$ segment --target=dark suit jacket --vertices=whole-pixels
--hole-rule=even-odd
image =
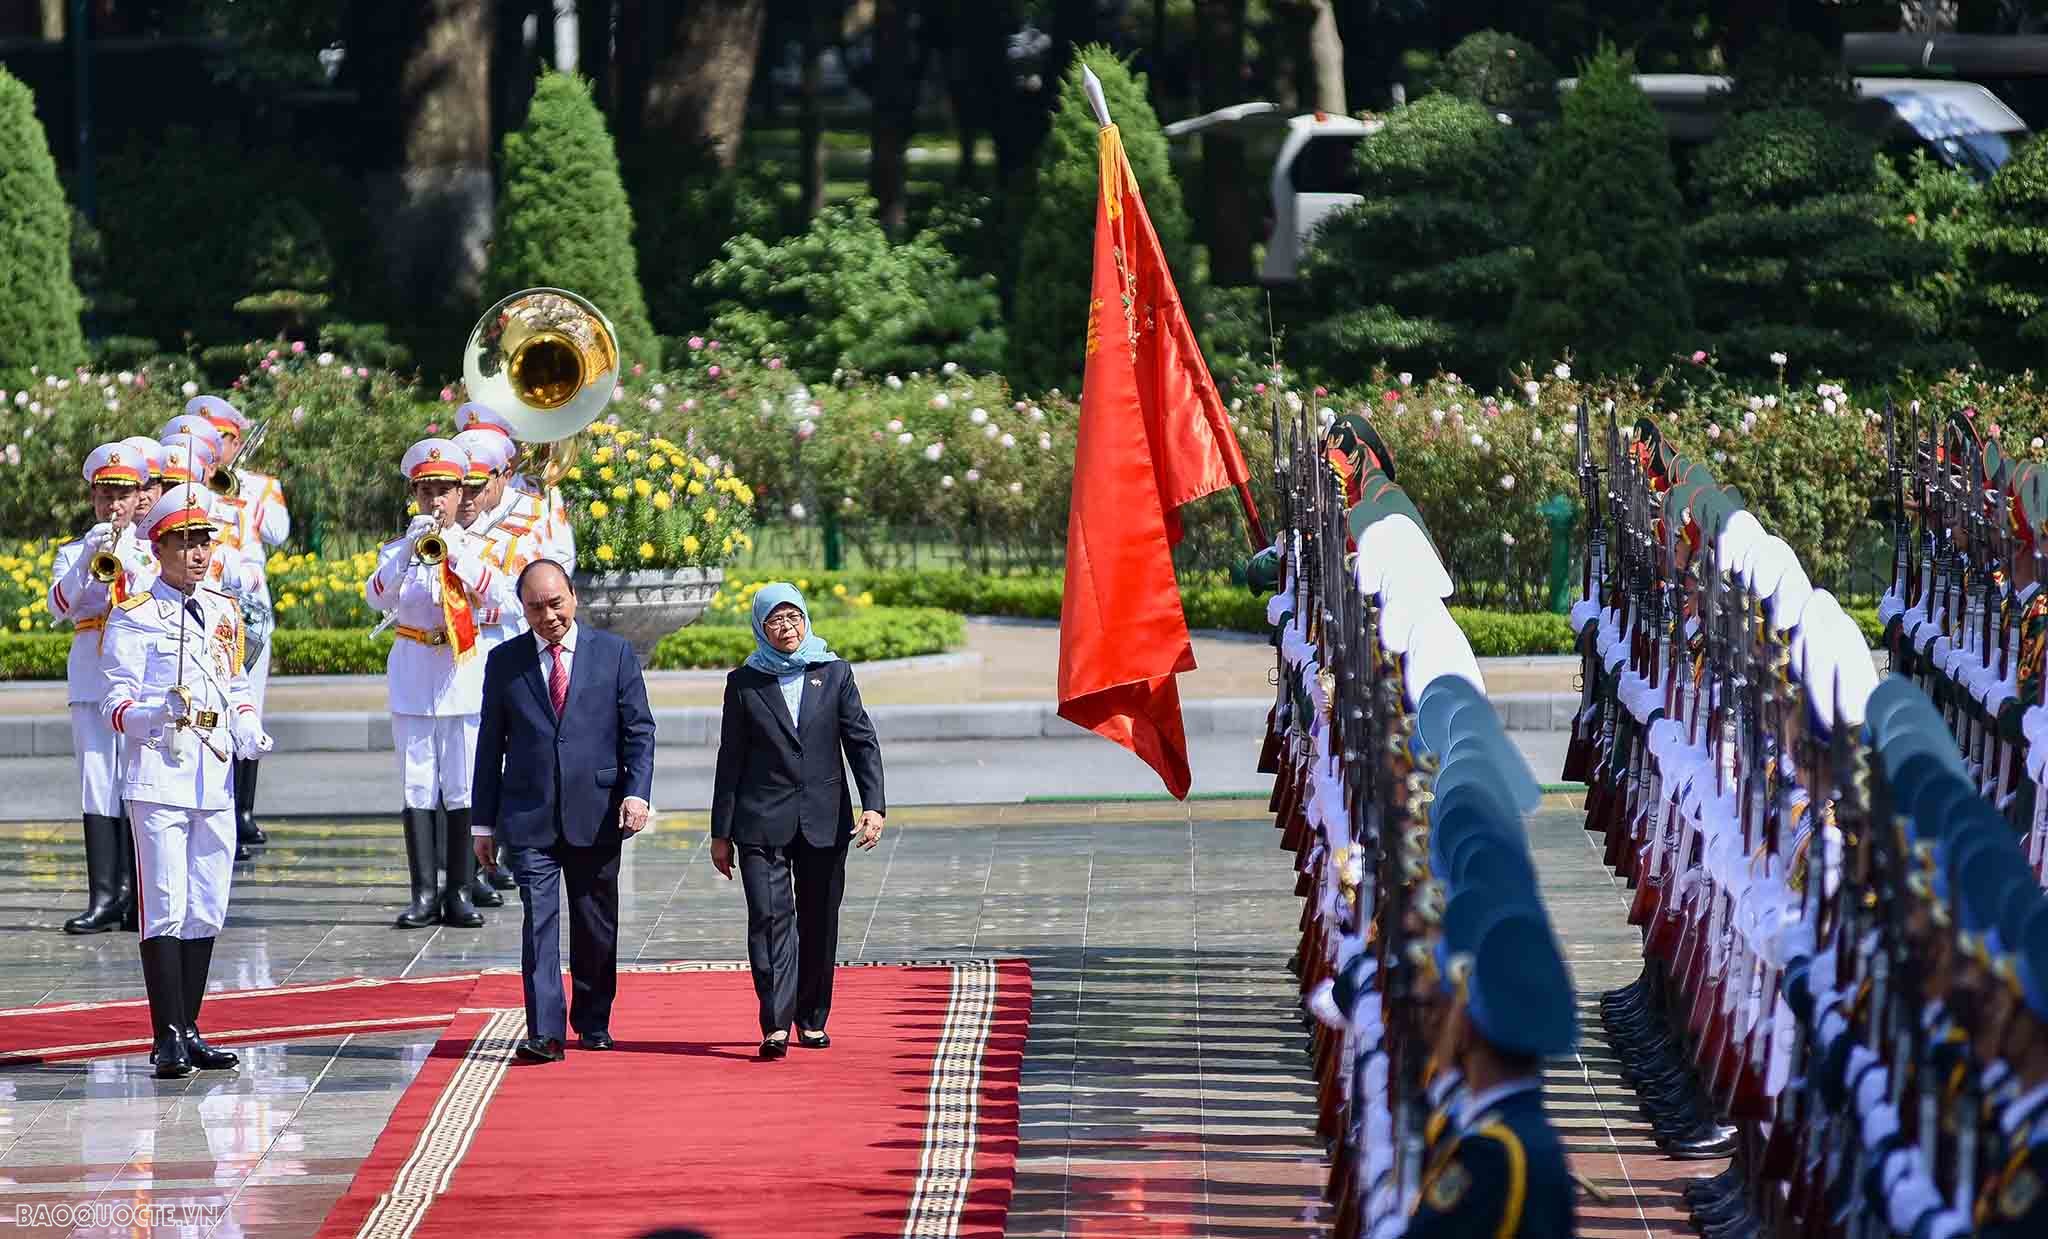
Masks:
[[[852,805],[843,772],[849,762],[865,809],[886,813],[881,755],[876,732],[859,696],[851,666],[842,660],[807,668],[799,710],[800,723],[793,726],[777,677],[744,665],[730,673],[724,696],[712,815],[712,836],[744,844],[784,846],[800,833],[812,846],[831,847],[845,842],[853,827]]]
[[[535,636],[529,631],[493,649],[486,664],[473,789],[474,822],[492,827],[498,844],[545,848],[559,841],[588,848],[607,832],[616,834],[622,800],[632,795],[650,801],[655,729],[637,656],[624,639],[579,623],[563,719],[557,719],[550,703]]]

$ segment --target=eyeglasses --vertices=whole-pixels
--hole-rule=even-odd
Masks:
[[[796,630],[801,629],[803,621],[801,615],[788,615],[786,616],[771,616],[763,621],[763,627],[767,629]]]

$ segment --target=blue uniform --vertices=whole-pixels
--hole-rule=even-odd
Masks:
[[[1444,1239],[1497,1236],[1501,1239],[1567,1239],[1574,1234],[1573,1187],[1562,1143],[1545,1119],[1539,1082],[1533,1079],[1469,1116],[1454,1136],[1441,1142],[1423,1177],[1421,1194],[1406,1233],[1409,1239]]]

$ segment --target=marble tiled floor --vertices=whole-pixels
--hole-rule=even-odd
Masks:
[[[852,860],[843,919],[842,956],[880,960],[968,953],[1024,956],[1034,967],[1034,1015],[1023,1068],[1020,1160],[1009,1235],[1078,1237],[1323,1235],[1323,1152],[1311,1129],[1315,1102],[1287,960],[1300,914],[1285,856],[1259,803],[1197,802],[1187,808],[1154,804],[1043,805],[899,811],[883,848]],[[224,1206],[217,1222],[171,1219],[154,1234],[301,1237],[315,1232],[436,1039],[424,1030],[248,1048],[240,1074],[156,1083],[139,1057],[0,1071],[0,1235],[19,1206],[91,1202]],[[247,987],[357,975],[421,975],[518,962],[516,898],[481,930],[394,931],[404,862],[395,826],[298,822],[273,827],[274,844],[237,874],[230,925],[219,944],[214,986]],[[79,847],[72,827],[0,826],[0,1006],[141,993],[132,935],[67,938],[56,926],[78,906]],[[1587,1049],[1551,1071],[1551,1100],[1582,1171],[1617,1200],[1581,1206],[1585,1235],[1668,1233],[1677,1178],[1700,1170],[1660,1162],[1588,1019]],[[743,899],[710,869],[701,823],[681,822],[631,844],[623,877],[622,960],[742,958]],[[1530,826],[1541,875],[1585,999],[1633,974],[1635,936],[1570,807],[1556,800]]]

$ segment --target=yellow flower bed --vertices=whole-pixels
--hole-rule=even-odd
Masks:
[[[568,470],[560,486],[579,550],[596,570],[722,568],[751,547],[753,489],[734,474],[730,464],[698,457],[667,439],[599,421],[588,429],[593,444],[580,464]]]
[[[844,584],[833,584],[828,591],[820,581],[817,591],[812,590],[813,582],[807,578],[790,579],[805,596],[813,621],[821,624],[829,620],[860,614],[875,606],[872,593],[865,591],[855,594],[850,593]],[[756,594],[769,584],[770,580],[745,580],[730,576],[711,600],[704,623],[750,626],[752,602]]]

